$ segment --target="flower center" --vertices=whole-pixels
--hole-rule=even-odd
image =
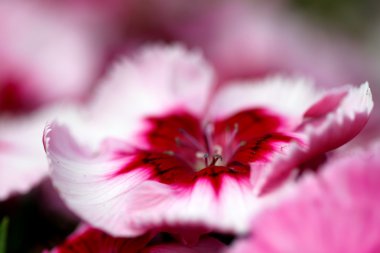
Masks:
[[[280,131],[284,124],[279,116],[259,108],[239,112],[226,118],[203,124],[201,120],[190,113],[180,112],[158,117],[148,117],[146,121],[148,128],[140,134],[145,142],[144,146],[129,154],[133,159],[115,174],[120,175],[136,169],[148,170],[151,179],[165,184],[187,186],[194,184],[198,179],[203,178],[209,180],[218,193],[225,176],[233,177],[237,180],[248,180],[251,172],[251,164],[256,162],[265,163],[269,162],[274,154],[281,151],[293,138]]]
[[[193,152],[194,156],[196,159],[195,163],[193,167],[195,171],[199,171],[206,167],[213,166],[226,166],[226,162],[230,159],[233,152],[234,141],[235,137],[238,132],[238,124],[235,124],[233,131],[227,131],[223,134],[228,138],[225,143],[217,143],[215,140],[215,126],[211,123],[207,123],[203,128],[201,132],[201,139],[197,138],[184,129],[183,128],[177,129],[180,135],[175,138],[176,145],[178,146],[178,153]],[[178,155],[182,157],[186,157],[186,154]],[[189,164],[194,163],[190,158]],[[239,144],[244,146],[244,141]],[[172,150],[170,153],[175,154]]]

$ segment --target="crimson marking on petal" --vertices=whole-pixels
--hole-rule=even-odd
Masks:
[[[183,133],[187,134],[194,137],[194,139],[199,140],[201,139],[201,132],[200,123],[199,119],[189,113],[183,112],[171,114],[165,116],[155,117],[148,117],[146,120],[149,125],[148,131],[144,132],[143,135],[152,149],[162,151],[171,150],[175,151],[178,147],[177,138],[183,138]]]
[[[259,138],[254,138],[248,141],[237,150],[228,164],[231,166],[238,164],[242,164],[245,165],[255,161],[268,161],[268,157],[276,151],[276,147],[272,144],[278,143],[282,143],[287,144],[294,140],[294,138],[280,133],[273,133],[271,134],[267,134]]]
[[[207,179],[213,187],[214,191],[214,193],[218,196],[222,187],[223,177],[228,176],[232,177],[237,180],[241,181],[246,180],[248,179],[250,174],[250,170],[249,166],[244,166],[244,165],[240,167],[236,166],[216,166],[212,165],[205,168],[197,172],[197,173],[194,178],[194,182],[198,180],[199,179]]]
[[[192,179],[195,174],[191,167],[182,160],[174,156],[169,154],[153,152],[145,151],[137,151],[133,158],[131,162],[130,162],[115,174],[115,176],[121,175],[132,171],[138,169],[145,169],[149,170],[151,180],[156,180],[162,183],[171,185],[180,184],[187,184]]]
[[[226,133],[232,133],[235,127],[238,130],[235,137],[235,141],[240,141],[250,139],[254,137],[259,137],[269,133],[274,132],[284,125],[282,120],[279,116],[275,115],[264,109],[260,108],[253,109],[248,109],[237,113],[223,120],[221,120],[215,123],[215,135],[221,136]]]
[[[330,94],[324,97],[320,100],[314,104],[304,113],[304,117],[307,118],[314,118],[326,115],[328,113],[336,109],[340,104],[346,95],[347,95],[347,91],[343,91],[343,92],[332,94]]]

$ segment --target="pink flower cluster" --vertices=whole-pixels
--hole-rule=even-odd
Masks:
[[[120,2],[90,4],[86,0],[58,5],[47,0],[31,2],[0,3],[0,106],[0,200],[4,201],[14,194],[24,194],[48,177],[68,208],[80,218],[81,224],[65,241],[45,252],[163,252],[204,253],[208,252],[233,253],[263,252],[268,253],[380,252],[380,205],[378,199],[380,188],[380,144],[375,140],[365,147],[345,145],[364,128],[374,107],[371,90],[367,82],[357,86],[344,84],[346,74],[351,81],[358,77],[346,66],[325,71],[322,59],[313,61],[306,52],[327,43],[307,47],[305,42],[286,40],[278,45],[272,43],[283,36],[269,6],[258,6],[256,10],[247,2],[225,3],[199,3],[188,11],[192,14],[176,23],[171,20],[188,5],[164,1],[167,8],[157,9],[157,17],[164,16],[154,34],[140,27],[124,39],[122,30],[140,19],[132,10],[148,10],[132,0],[124,7],[128,18],[123,19]],[[305,28],[281,20],[288,34],[303,34]],[[147,45],[141,42],[151,38],[167,40],[171,43],[151,42]],[[338,82],[335,88],[326,88],[331,81]],[[331,58],[331,67],[341,54]],[[153,0],[148,2],[155,6],[160,4]],[[332,46],[329,52],[338,51]]]

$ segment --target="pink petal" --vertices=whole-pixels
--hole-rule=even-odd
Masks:
[[[297,252],[313,252],[317,253],[340,252],[354,253],[359,252],[376,252],[380,250],[380,205],[378,199],[378,194],[380,190],[380,160],[378,156],[380,146],[378,145],[367,151],[353,152],[345,156],[336,158],[327,163],[318,177],[310,175],[302,180],[299,185],[292,186],[273,207],[263,212],[254,219],[252,230],[254,236],[236,243],[230,252],[237,252],[242,253],[247,252],[280,252],[284,253]]]

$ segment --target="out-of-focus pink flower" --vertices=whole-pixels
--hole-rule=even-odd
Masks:
[[[373,105],[368,84],[363,84],[360,88],[345,87],[327,92],[316,90],[310,82],[300,79],[271,78],[256,82],[235,83],[214,89],[213,72],[200,55],[177,46],[147,48],[131,60],[122,61],[112,70],[91,106],[90,119],[82,123],[69,119],[49,124],[46,129],[44,140],[52,172],[53,183],[69,206],[87,222],[116,236],[134,236],[142,234],[153,227],[168,227],[186,225],[195,226],[199,225],[226,232],[241,232],[247,230],[247,222],[253,210],[260,207],[260,197],[277,186],[292,175],[296,166],[310,158],[342,145],[358,133],[365,124]]]
[[[358,252],[369,253],[380,251],[380,204],[379,200],[380,184],[380,159],[378,155],[380,151],[380,146],[378,145],[366,151],[354,152],[332,160],[322,168],[322,172],[317,176],[310,175],[302,179],[299,185],[291,186],[285,197],[271,208],[254,218],[250,237],[237,242],[228,253],[248,253],[252,252],[263,253],[296,253],[301,252],[324,253],[336,253],[341,252],[354,253]]]
[[[365,81],[368,73],[363,65],[365,57],[360,52],[347,38],[340,38],[312,25],[288,10],[272,4],[255,3],[246,1],[226,2],[218,4],[207,10],[190,17],[182,23],[170,23],[175,39],[186,42],[189,46],[202,48],[207,58],[213,63],[222,81],[226,79],[262,76],[274,73],[298,74],[312,78],[319,85],[327,86],[340,85]]]
[[[61,111],[55,103],[59,101],[81,101],[87,96],[94,82],[99,76],[103,63],[104,41],[97,38],[95,30],[96,18],[87,13],[71,12],[67,9],[58,9],[44,1],[0,1],[0,156],[0,201],[6,198],[13,193],[23,193],[27,191],[47,175],[48,166],[43,149],[41,138],[44,126],[47,120]]]
[[[186,246],[176,242],[160,242],[156,239],[153,243],[149,243],[153,237],[153,233],[149,233],[136,238],[115,238],[99,230],[87,227],[83,227],[68,238],[66,242],[51,251],[51,253],[67,253],[71,252],[92,253],[110,253],[115,252],[138,253],[171,253],[169,252],[178,253],[208,253],[213,252],[217,253],[222,251],[225,246],[217,240],[212,238],[202,238],[197,244],[190,246]]]
[[[12,111],[19,109],[32,109],[42,104],[64,98],[80,98],[87,94],[90,87],[98,76],[102,62],[101,40],[97,41],[93,32],[94,28],[79,18],[79,13],[66,12],[40,4],[32,3],[25,1],[2,1],[0,5],[0,59],[1,63],[0,74],[0,110],[8,109]]]
[[[190,47],[202,50],[215,69],[220,82],[233,79],[261,77],[275,73],[294,74],[306,76],[315,80],[318,85],[327,86],[335,86],[351,83],[359,83],[368,80],[368,67],[371,65],[355,43],[349,39],[312,24],[274,1],[247,1],[243,0],[233,1],[198,1],[148,0],[146,1],[130,1],[123,22],[114,25],[125,33],[125,44],[138,46],[149,41],[179,41]]]

